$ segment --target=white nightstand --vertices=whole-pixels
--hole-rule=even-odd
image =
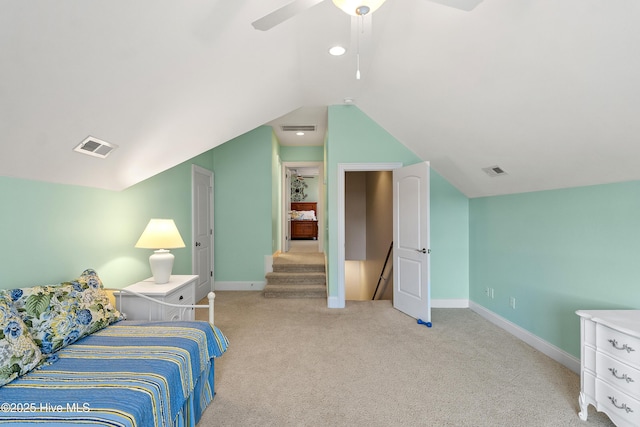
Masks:
[[[164,302],[172,304],[195,305],[195,288],[198,275],[172,275],[169,282],[165,284],[155,284],[153,277],[123,288],[155,299]],[[181,319],[181,313],[184,309],[154,303],[131,294],[122,293],[120,310],[126,314],[128,320],[194,320],[194,309],[187,309]]]

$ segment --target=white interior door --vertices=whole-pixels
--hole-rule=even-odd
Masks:
[[[196,284],[195,296],[197,301],[205,297],[212,290],[213,272],[213,172],[203,168],[193,165],[192,172],[192,211],[193,235],[192,266],[193,274],[197,274],[199,278]]]
[[[429,162],[425,162],[393,170],[393,242],[393,264],[394,278],[393,303],[395,308],[430,325],[431,320],[429,262]]]

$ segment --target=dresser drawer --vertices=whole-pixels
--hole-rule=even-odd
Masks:
[[[618,390],[607,383],[597,379],[596,382],[596,399],[598,403],[598,410],[602,410],[608,414],[612,420],[619,426],[625,425],[632,426],[640,426],[640,401],[637,400]]]
[[[640,370],[635,369],[603,353],[598,352],[596,358],[596,371],[599,378],[608,383],[623,391],[636,399],[640,399]]]
[[[637,368],[640,368],[640,340],[609,328],[599,323],[596,328],[596,340],[598,350],[606,353],[610,355],[615,359],[623,361]]]

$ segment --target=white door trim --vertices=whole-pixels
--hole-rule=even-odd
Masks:
[[[337,190],[337,225],[338,229],[337,268],[338,293],[337,297],[328,299],[328,308],[345,308],[345,176],[346,172],[355,171],[389,171],[404,166],[399,162],[394,162],[390,163],[338,163]]]
[[[317,167],[319,171],[318,180],[319,180],[317,210],[316,215],[318,222],[318,248],[319,252],[324,252],[324,230],[326,229],[324,219],[325,205],[324,201],[325,197],[324,162],[291,162],[282,162],[281,176],[282,194],[281,200],[282,206],[281,213],[281,249],[285,248],[285,235],[287,231],[287,219],[288,209],[287,202],[290,201],[290,188],[286,188],[286,170],[292,168]]]

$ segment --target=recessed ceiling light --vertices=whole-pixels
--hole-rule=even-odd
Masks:
[[[346,50],[344,47],[340,46],[334,46],[329,49],[329,53],[334,56],[340,56],[345,54]]]
[[[302,132],[297,132],[296,135],[301,136],[302,136],[306,133]]]

